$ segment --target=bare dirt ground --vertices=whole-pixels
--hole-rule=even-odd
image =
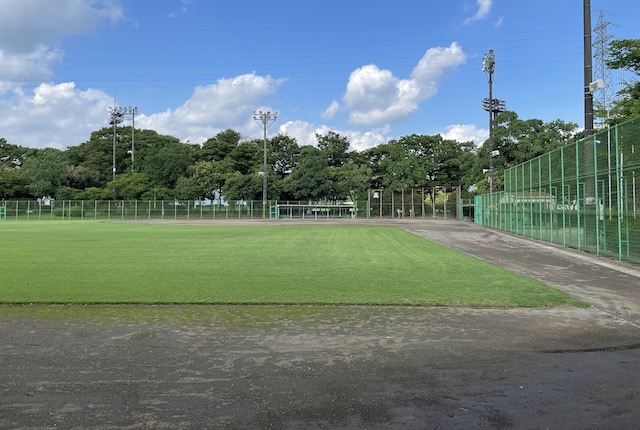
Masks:
[[[0,306],[0,429],[102,428],[321,429],[512,429],[607,429],[637,428],[640,416],[640,270],[453,221],[408,221],[400,223],[387,220],[412,232],[540,280],[594,304],[590,309],[484,309],[411,307],[110,306]]]

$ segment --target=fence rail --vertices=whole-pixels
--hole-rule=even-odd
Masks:
[[[477,223],[516,234],[596,254],[634,262],[640,262],[640,117],[600,131],[590,137],[558,149],[506,170],[504,176],[504,191],[475,197],[475,219]]]

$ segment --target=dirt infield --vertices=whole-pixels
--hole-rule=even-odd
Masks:
[[[559,428],[594,429],[635,428],[640,418],[640,274],[639,270],[453,221],[416,221],[397,224],[409,231],[543,281],[595,304],[590,309],[478,309],[409,307],[217,306],[0,306],[0,428],[128,428],[297,429]]]

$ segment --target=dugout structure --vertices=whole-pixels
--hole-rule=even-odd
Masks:
[[[598,131],[593,135],[508,169],[504,173],[504,191],[477,196],[474,207],[476,223],[527,237],[608,257],[640,263],[640,117]]]
[[[314,219],[357,218],[358,214],[358,207],[357,202],[309,202],[305,203],[301,202],[277,202],[270,207],[270,219]]]

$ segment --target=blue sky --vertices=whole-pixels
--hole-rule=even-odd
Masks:
[[[278,111],[278,119],[269,130],[270,135],[280,131],[296,138],[300,144],[314,144],[314,134],[333,130],[348,136],[354,150],[362,150],[407,134],[439,134],[462,141],[483,141],[488,135],[488,114],[481,109],[481,100],[488,96],[487,76],[482,71],[482,56],[492,48],[495,52],[494,97],[507,101],[507,107],[522,118],[559,119],[583,124],[582,0],[543,0],[532,2],[507,0],[397,1],[341,1],[307,2],[280,0],[274,2],[191,0],[0,0],[0,135],[15,145],[65,148],[87,141],[91,132],[108,125],[109,106],[137,106],[136,127],[149,128],[197,144],[229,127],[239,131],[246,138],[261,137],[261,129],[252,119],[253,110]],[[627,0],[591,0],[594,27],[601,9],[610,23],[609,34],[621,38],[640,38],[640,3]],[[615,73],[612,81],[618,85],[622,75]]]

